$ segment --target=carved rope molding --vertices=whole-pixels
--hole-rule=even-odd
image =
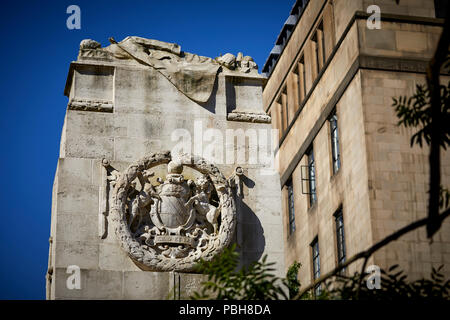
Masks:
[[[264,113],[254,113],[246,112],[234,111],[227,114],[227,120],[232,121],[252,122],[255,123],[271,123],[271,117],[268,115]]]
[[[112,197],[112,210],[113,218],[116,222],[116,233],[123,249],[126,251],[129,256],[141,269],[151,271],[177,271],[188,272],[192,271],[200,258],[208,261],[218,254],[231,243],[235,231],[236,223],[236,210],[232,190],[227,180],[216,166],[199,157],[185,156],[181,161],[181,165],[193,168],[209,178],[213,184],[218,196],[220,203],[220,215],[221,221],[219,230],[209,238],[206,247],[198,248],[186,257],[176,258],[168,257],[161,254],[151,247],[143,245],[135,237],[131,231],[127,219],[127,202],[129,189],[138,175],[145,171],[162,164],[168,164],[172,159],[170,152],[161,152],[151,154],[128,167],[125,171],[121,173],[115,184]]]
[[[113,105],[112,101],[104,100],[81,99],[78,99],[74,98],[69,101],[68,105],[68,109],[71,110],[84,111],[88,111],[105,112],[112,113],[113,111]]]
[[[101,162],[101,182],[99,190],[99,206],[98,235],[100,239],[105,239],[108,234],[108,217],[109,209],[111,201],[111,190],[114,186],[115,182],[118,178],[120,173],[110,165],[110,161],[104,158]]]

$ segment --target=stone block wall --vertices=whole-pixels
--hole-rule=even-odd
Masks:
[[[131,61],[104,61],[93,59],[81,59],[71,64],[66,90],[69,102],[62,133],[60,156],[54,182],[47,299],[161,299],[186,298],[194,291],[199,289],[203,276],[191,273],[142,271],[122,249],[115,233],[116,223],[108,211],[105,236],[101,236],[99,211],[104,195],[102,188],[105,170],[101,159],[109,159],[111,167],[121,172],[131,164],[151,153],[173,149],[181,141],[173,138],[174,131],[188,134],[192,140],[184,140],[184,147],[191,147],[192,152],[203,151],[208,147],[217,147],[216,165],[226,178],[230,177],[238,166],[243,168],[242,197],[236,198],[237,224],[234,239],[240,253],[240,266],[246,265],[268,254],[269,260],[276,262],[276,275],[285,276],[283,232],[282,226],[279,177],[278,173],[266,164],[248,162],[249,155],[259,152],[260,140],[253,140],[248,136],[253,132],[266,131],[270,137],[270,124],[228,120],[230,101],[239,102],[233,109],[246,109],[262,113],[262,77],[219,72],[210,99],[205,103],[197,103],[187,97],[158,72],[151,68]],[[69,290],[65,282],[71,274],[66,270],[71,264],[80,267],[81,289]],[[233,98],[226,94],[227,81],[240,84]],[[217,130],[222,136],[222,141],[208,140],[208,131],[214,139]],[[245,161],[241,163],[237,153],[244,151]],[[244,145],[237,147],[235,141],[244,137]],[[232,129],[232,141],[226,140],[228,129]],[[227,161],[226,156],[235,153],[233,161]],[[157,175],[164,177],[166,171],[160,170]]]
[[[295,233],[289,234],[287,215],[287,197],[286,186],[283,191],[283,202],[285,222],[286,246],[286,266],[291,265],[295,259],[303,264],[298,277],[302,283],[307,284],[311,282],[313,273],[311,261],[310,243],[318,236],[321,270],[322,275],[337,266],[336,238],[334,213],[341,207],[343,211],[347,257],[351,256],[368,247],[372,244],[371,220],[370,212],[369,191],[367,181],[367,169],[366,142],[363,134],[364,128],[361,95],[361,80],[359,72],[352,81],[336,106],[336,111],[339,125],[341,160],[342,165],[338,172],[333,174],[331,155],[330,124],[326,121],[316,135],[312,144],[315,159],[316,187],[317,202],[313,206],[309,206],[309,199],[307,181],[301,180],[308,177],[304,169],[307,164],[307,155],[303,156],[292,175],[295,197],[295,221],[296,229]],[[348,268],[350,273],[357,271],[361,264],[357,263]]]
[[[368,174],[373,241],[377,242],[402,227],[427,216],[428,203],[429,163],[428,165],[429,148],[425,145],[421,148],[415,144],[412,148],[409,140],[416,130],[397,126],[398,119],[392,106],[392,97],[411,96],[415,90],[416,84],[424,84],[426,77],[422,74],[417,74],[368,70],[362,70],[362,92],[364,111],[364,129],[367,145]],[[450,228],[450,221],[445,221],[440,230],[433,238],[432,244],[427,240],[425,227],[408,234],[377,252],[374,257],[375,264],[385,267],[398,264],[407,272],[410,279],[414,279],[430,276],[431,268],[449,264],[450,245],[448,235]],[[449,153],[442,150],[441,154],[442,172],[442,185],[447,186],[449,181],[448,168],[450,162]],[[443,269],[446,275],[450,274],[447,266]],[[441,81],[448,81],[448,77],[443,77]]]

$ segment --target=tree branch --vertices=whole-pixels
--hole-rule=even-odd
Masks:
[[[427,226],[427,237],[430,238],[440,229],[439,210],[440,178],[440,149],[442,136],[440,132],[442,124],[441,118],[441,112],[440,75],[440,70],[446,59],[448,54],[448,49],[450,42],[450,6],[447,6],[447,11],[443,30],[440,37],[435,53],[427,69],[427,83],[430,93],[431,115],[430,149],[429,162],[430,171],[429,182],[429,193],[428,214],[429,220]]]
[[[332,277],[336,275],[343,269],[352,263],[360,259],[365,258],[367,261],[371,255],[375,252],[388,244],[393,241],[396,240],[405,234],[418,228],[427,225],[429,222],[429,217],[427,217],[416,221],[400,229],[388,236],[378,242],[368,249],[357,254],[353,256],[344,263],[339,265],[335,269],[320,277],[315,281],[304,289],[299,292],[293,299],[299,299],[303,294],[312,289],[317,285]],[[450,214],[450,207],[441,214],[438,214],[437,218],[439,221],[439,226]]]

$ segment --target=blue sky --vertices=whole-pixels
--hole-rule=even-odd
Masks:
[[[63,91],[70,62],[76,59],[80,41],[89,38],[99,41],[103,46],[109,45],[108,38],[112,36],[118,41],[130,35],[178,43],[184,51],[211,57],[230,52],[235,54],[240,51],[253,57],[261,69],[295,0],[239,0],[218,1],[214,0],[170,1],[75,1],[2,1],[0,25],[1,34],[0,49],[1,64],[0,91],[0,149],[2,153],[0,159],[1,170],[0,197],[2,206],[0,228],[0,299],[45,299],[45,274],[47,269],[48,243],[50,232],[51,191],[59,152],[59,143],[67,101]],[[81,9],[81,30],[70,30],[65,26],[68,15],[65,8],[76,3]]]

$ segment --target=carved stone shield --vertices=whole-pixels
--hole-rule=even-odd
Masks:
[[[185,207],[185,201],[179,197],[171,196],[161,196],[161,200],[159,203],[159,208],[155,206],[155,210],[157,210],[160,219],[164,226],[171,228],[175,228],[185,224],[189,216],[188,208]]]

